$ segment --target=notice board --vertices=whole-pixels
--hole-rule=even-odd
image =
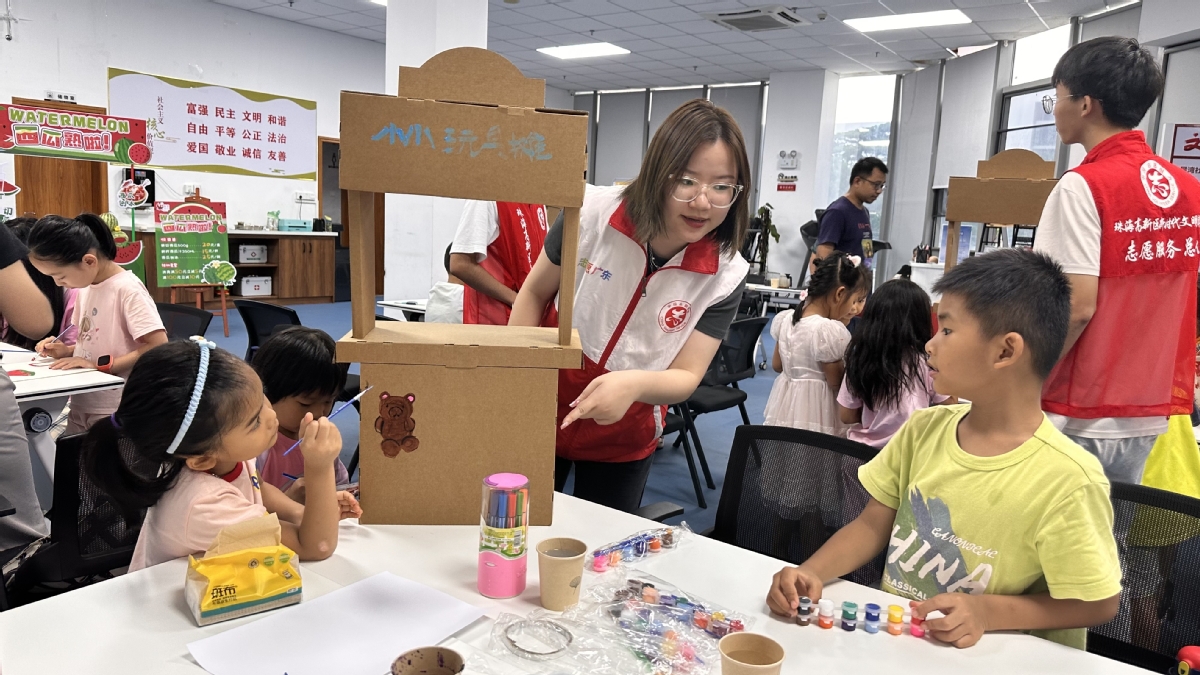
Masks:
[[[233,285],[237,271],[229,260],[229,248],[225,217],[225,202],[155,202],[157,269],[157,284],[161,287],[192,284],[214,284]]]

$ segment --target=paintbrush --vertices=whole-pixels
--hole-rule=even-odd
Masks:
[[[373,388],[372,384],[348,401],[339,406],[334,412],[329,415],[327,419],[332,419],[348,407],[358,400],[369,391]],[[302,438],[298,440],[283,453],[284,457],[300,445],[303,440]]]

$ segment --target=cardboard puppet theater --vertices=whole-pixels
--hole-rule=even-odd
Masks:
[[[959,246],[960,226],[961,222],[976,222],[994,226],[1007,225],[1037,226],[1049,195],[1056,184],[1054,162],[1046,161],[1034,152],[1023,149],[1013,149],[998,153],[990,159],[977,162],[977,177],[951,177],[949,181],[946,212],[947,234],[944,255],[946,272],[956,265]]]
[[[504,57],[479,48],[459,48],[437,54],[419,68],[401,67],[397,96],[342,91],[340,188],[347,191],[352,263],[352,332],[337,343],[338,361],[360,363],[362,387],[375,387],[361,401],[360,449],[362,522],[377,524],[479,524],[482,479],[495,472],[516,472],[530,478],[530,525],[551,524],[558,370],[581,368],[582,353],[577,335],[571,330],[575,266],[561,265],[560,329],[375,321],[374,194],[397,193],[544,204],[564,209],[563,261],[575,260],[585,176],[587,113],[544,109],[544,80],[526,78]]]

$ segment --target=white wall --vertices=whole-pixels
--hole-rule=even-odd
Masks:
[[[911,250],[922,242],[926,228],[931,196],[930,185],[935,134],[936,109],[938,102],[938,89],[941,72],[940,66],[935,65],[902,76],[899,123],[896,133],[888,187],[892,201],[888,219],[883,225],[884,230],[880,236],[891,244],[893,249],[885,253],[887,266],[877,274],[879,282],[890,279],[903,264],[911,259]]]
[[[780,234],[780,242],[771,241],[768,270],[791,274],[795,279],[803,267],[807,250],[799,233],[800,226],[813,218],[813,210],[827,205],[815,203],[815,195],[823,195],[829,180],[833,131],[838,85],[838,75],[823,70],[771,73],[760,175],[765,177],[759,196],[759,206],[769,202],[774,208],[774,223]],[[778,155],[781,150],[797,150],[799,157],[798,169],[794,172],[798,177],[795,192],[777,192]]]
[[[993,47],[964,57],[950,60],[945,66],[941,124],[937,151],[933,188],[947,188],[949,176],[976,176],[977,162],[990,157],[991,117],[999,48]]]
[[[42,0],[14,3],[14,14],[25,20],[15,26],[13,42],[0,42],[0,100],[7,102],[13,97],[42,99],[46,88],[74,93],[79,104],[107,107],[107,70],[110,66],[318,101],[318,131],[322,136],[339,136],[339,90],[381,91],[384,45],[210,2],[191,0]],[[204,195],[227,203],[230,221],[264,222],[267,210],[280,209],[284,217],[299,217],[294,191],[316,192],[316,182],[165,170],[157,172],[157,197],[174,198],[184,182],[200,183]],[[14,182],[12,155],[0,155],[0,178]],[[111,166],[109,180],[111,211],[118,213],[115,196],[120,168]],[[303,216],[312,218],[316,209],[306,206]]]
[[[545,107],[555,109],[572,110],[574,104],[571,92],[548,85],[545,86]]]
[[[646,122],[647,91],[621,93],[600,94],[597,122],[597,138],[595,146],[595,177],[590,181],[595,185],[609,185],[618,180],[631,180],[636,177],[640,168],[644,145]]]
[[[443,264],[445,247],[452,241],[462,210],[464,200],[412,195],[387,194],[385,198],[385,262],[384,295],[386,299],[409,299],[426,298],[432,285],[448,277]],[[486,48],[487,0],[440,0],[436,3],[425,0],[390,0],[387,16],[386,93],[397,93],[399,66],[417,67],[439,52],[462,46]]]
[[[1167,47],[1195,40],[1200,38],[1200,12],[1197,12],[1197,4],[1195,0],[1143,0],[1142,5],[1138,38],[1143,43],[1156,46]]]

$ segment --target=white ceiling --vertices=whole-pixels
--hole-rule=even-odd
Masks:
[[[1020,38],[1068,23],[1072,17],[1099,11],[1119,0],[790,0],[728,0],[713,2],[686,0],[519,0],[518,4],[489,0],[488,48],[507,57],[528,76],[545,78],[550,85],[571,90],[610,89],[765,80],[772,71],[826,69],[842,74],[897,72],[919,67],[919,61],[948,57],[946,50]],[[374,41],[385,42],[385,8],[365,0],[213,0],[226,5]],[[703,19],[700,14],[782,3],[814,25],[754,33],[732,31]],[[845,19],[959,8],[973,20],[971,24],[861,34],[843,23]],[[565,61],[536,52],[539,47],[576,44],[604,40],[632,51],[626,55]],[[817,20],[821,11],[828,13],[824,21]]]

